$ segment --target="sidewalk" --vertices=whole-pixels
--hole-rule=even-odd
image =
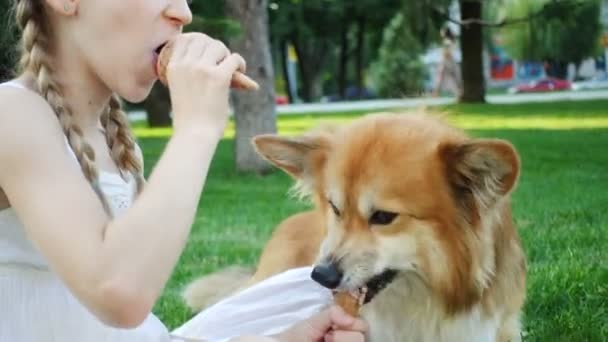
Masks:
[[[434,106],[451,104],[455,102],[455,98],[430,98],[393,99],[395,100],[370,100],[343,102],[282,105],[276,107],[277,115],[287,115],[305,113],[318,113],[316,114],[360,111],[371,111],[404,108],[410,108],[422,106]],[[507,104],[531,102],[540,102],[563,101],[567,100],[576,101],[598,99],[608,99],[608,89],[601,90],[579,91],[571,91],[547,93],[529,94],[512,94],[486,95],[486,102],[494,104]],[[146,113],[143,111],[133,111],[129,113],[131,121],[140,121],[146,119]]]

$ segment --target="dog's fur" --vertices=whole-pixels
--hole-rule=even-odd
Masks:
[[[276,230],[262,253],[255,275],[247,280],[245,287],[291,268],[326,262],[337,262],[344,273],[340,287],[353,289],[362,286],[374,276],[388,269],[397,270],[398,274],[394,281],[362,308],[362,316],[370,325],[369,340],[374,342],[431,341],[520,341],[520,316],[525,297],[526,265],[525,256],[511,216],[510,197],[520,174],[520,160],[514,147],[506,141],[490,139],[473,139],[437,118],[426,114],[398,114],[382,113],[363,117],[343,126],[313,131],[299,137],[257,136],[253,142],[261,155],[297,180],[297,193],[313,200],[316,209],[289,217]],[[207,304],[200,293],[224,287],[211,286],[206,276],[192,284],[186,292],[186,299],[193,308],[200,309]],[[369,219],[378,211],[397,213],[395,220]]]

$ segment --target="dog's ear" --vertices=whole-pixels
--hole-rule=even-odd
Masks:
[[[271,134],[264,134],[253,137],[253,144],[257,153],[274,165],[280,168],[294,178],[299,180],[313,175],[315,169],[318,169],[325,160],[325,153],[329,146],[329,140],[324,135],[306,135],[295,137],[282,137]]]
[[[445,165],[447,177],[457,202],[465,207],[466,211],[491,208],[498,201],[513,190],[520,174],[520,159],[514,147],[506,141],[495,139],[474,139],[463,143],[445,144],[440,147],[440,153]]]

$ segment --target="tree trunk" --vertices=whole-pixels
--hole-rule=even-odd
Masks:
[[[299,36],[297,30],[292,37],[295,50],[298,57],[298,65],[300,74],[300,78],[302,86],[302,96],[305,101],[309,102],[319,98],[322,94],[321,73],[326,62],[330,45],[327,40],[320,38],[315,42],[307,41]]]
[[[308,69],[311,63],[310,59],[308,59],[303,47],[301,46],[301,42],[296,32],[293,37],[293,42],[294,48],[298,57],[298,67],[301,84],[301,89],[302,99],[306,102],[311,102],[313,98],[312,81],[312,76]]]
[[[364,89],[364,81],[363,77],[364,65],[365,39],[365,29],[366,19],[364,16],[360,16],[357,21],[358,25],[357,38],[357,44],[356,65],[357,87],[357,98],[361,99],[363,95]]]
[[[147,113],[148,125],[151,127],[167,127],[171,126],[172,122],[170,115],[171,107],[170,95],[167,87],[166,87],[159,82],[157,82],[152,89],[151,93],[143,103],[144,108]]]
[[[461,25],[460,43],[462,54],[461,66],[462,82],[462,92],[459,101],[467,103],[480,103],[485,102],[485,83],[483,69],[483,45],[482,26],[478,24]],[[481,19],[482,11],[482,2],[478,0],[460,0],[460,8],[462,21],[473,19]]]
[[[231,95],[234,108],[236,128],[235,147],[235,154],[236,166],[239,171],[251,171],[259,173],[265,173],[271,170],[271,166],[256,153],[251,142],[252,138],[258,134],[277,133],[274,82],[274,73],[270,47],[267,6],[269,0],[226,0],[226,16],[237,19],[241,26],[241,35],[229,42],[231,50],[242,55],[247,62],[247,74],[259,83],[260,88],[257,92],[245,91],[234,91]]]
[[[556,77],[562,79],[566,79],[568,75],[568,62],[562,61],[561,60],[556,62]]]
[[[338,78],[338,94],[341,99],[344,99],[346,93],[347,83],[348,58],[349,52],[348,36],[349,22],[348,16],[345,12],[342,22],[340,44],[340,56]]]
[[[560,60],[552,59],[554,58],[550,58],[546,60],[547,66],[546,71],[547,76],[562,79],[566,79],[568,74],[568,63]]]
[[[295,94],[292,93],[291,84],[292,80],[290,78],[288,68],[288,51],[287,53],[288,45],[288,40],[282,39],[279,43],[279,55],[281,59],[281,63],[280,63],[282,70],[283,77],[285,85],[285,89],[290,103],[294,103],[296,98]]]

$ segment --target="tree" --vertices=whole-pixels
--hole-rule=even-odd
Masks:
[[[526,11],[525,15],[510,13],[503,15],[502,19],[493,21],[484,20],[484,14],[494,12],[485,10],[483,4],[495,6],[501,6],[508,1],[459,0],[460,12],[460,19],[450,17],[445,10],[436,4],[433,5],[435,13],[450,22],[460,25],[461,29],[460,41],[462,53],[461,68],[463,80],[463,92],[458,101],[463,102],[485,102],[485,89],[482,58],[484,35],[484,28],[499,28],[529,23],[535,28],[530,31],[534,37],[539,27],[537,19],[542,18],[546,20],[555,20],[556,27],[565,29],[560,22],[571,15],[570,10],[583,5],[593,3],[598,0],[511,0],[510,3],[517,3],[522,6],[526,6],[532,1],[541,4],[537,11]],[[576,20],[572,18],[569,33],[578,32],[574,34],[577,39],[580,35],[580,26],[574,26],[583,19]],[[572,53],[577,48],[572,45],[555,55]],[[546,21],[541,25],[549,32],[556,32],[547,26]],[[554,38],[564,41],[563,36],[556,34]],[[595,37],[591,37],[592,45],[598,41]],[[599,14],[590,20],[598,20]],[[563,65],[563,62],[557,61],[558,66]],[[591,15],[586,12],[586,19]],[[424,0],[428,1],[440,1],[438,0]]]
[[[485,102],[485,82],[483,70],[483,32],[481,24],[476,22],[469,23],[471,24],[461,26],[460,42],[462,58],[461,57],[462,90],[459,101],[467,103]],[[478,0],[460,0],[461,21],[482,19],[482,1]]]
[[[454,0],[429,0],[413,1],[403,0],[401,12],[405,15],[405,20],[412,34],[417,40],[423,50],[435,43],[441,38],[439,32],[445,22],[445,14]]]
[[[293,44],[297,53],[298,61],[301,98],[305,101],[312,101],[319,98],[323,91],[336,91],[340,97],[344,96],[348,84],[355,83],[361,90],[365,77],[365,72],[377,55],[382,36],[382,29],[401,7],[402,0],[370,0],[348,1],[318,0],[276,0],[270,15],[273,41],[280,54],[284,51],[287,44]],[[289,83],[286,71],[283,64],[285,83]]]
[[[420,45],[413,36],[403,13],[399,11],[385,29],[382,43],[379,53],[379,57],[371,68],[374,81],[379,94],[386,97],[401,97],[406,95],[417,94],[422,90],[425,76],[425,68],[419,56],[422,51]]]
[[[231,98],[233,103],[236,127],[235,148],[235,156],[237,169],[241,171],[251,171],[262,173],[270,170],[270,165],[261,159],[254,150],[250,140],[257,134],[277,132],[276,123],[274,81],[274,74],[269,37],[268,16],[267,8],[268,0],[226,0],[226,12],[227,16],[239,22],[241,26],[241,34],[229,40],[229,46],[231,51],[239,53],[247,60],[247,74],[259,83],[261,89],[256,92],[233,92]]]
[[[358,92],[357,96],[361,98],[364,87],[364,72],[369,61],[374,59],[377,55],[374,51],[378,51],[379,46],[377,42],[382,41],[382,37],[373,37],[381,39],[374,40],[366,39],[369,35],[370,31],[378,31],[369,28],[386,27],[388,22],[395,17],[395,12],[404,12],[398,10],[406,7],[401,5],[401,0],[360,0],[352,3],[352,15],[346,12],[344,16],[352,21],[355,28],[355,34],[354,55],[355,59],[354,70],[355,82]],[[371,53],[366,59],[368,49]],[[341,89],[341,94],[344,95],[344,89]]]
[[[0,82],[13,78],[17,59],[17,31],[14,22],[13,12],[9,10],[13,2],[7,1],[0,2],[0,23],[5,23],[0,31]]]
[[[572,62],[576,67],[577,74],[580,65],[585,58],[595,56],[599,53],[602,26],[600,20],[601,3],[597,0],[573,1],[523,0],[512,0],[504,10],[511,16],[525,17],[535,13],[542,13],[535,16],[528,21],[506,28],[504,32],[506,47],[510,54],[519,59],[547,62],[549,66],[547,73],[551,76],[566,78],[567,74],[567,65]]]
[[[435,4],[431,4],[435,15],[442,16],[445,20],[460,25],[460,34],[459,38],[461,51],[461,58],[462,90],[459,98],[459,102],[470,103],[478,103],[485,102],[485,82],[483,70],[483,26],[487,25],[483,21],[484,6],[482,4],[486,2],[482,0],[458,0],[460,12],[460,18],[454,18],[449,15],[446,10],[446,4],[442,7],[438,0],[429,0]]]
[[[292,44],[298,57],[299,78],[301,82],[301,98],[305,101],[309,102],[320,97],[322,92],[321,77],[324,70],[334,53],[332,47],[336,45],[339,30],[335,30],[340,20],[340,9],[344,4],[325,0],[309,0],[303,1],[277,0],[275,9],[271,13],[270,18],[272,38],[280,50],[284,52],[288,44]],[[288,75],[284,67],[285,84],[289,84]],[[291,94],[292,99],[296,94]]]

